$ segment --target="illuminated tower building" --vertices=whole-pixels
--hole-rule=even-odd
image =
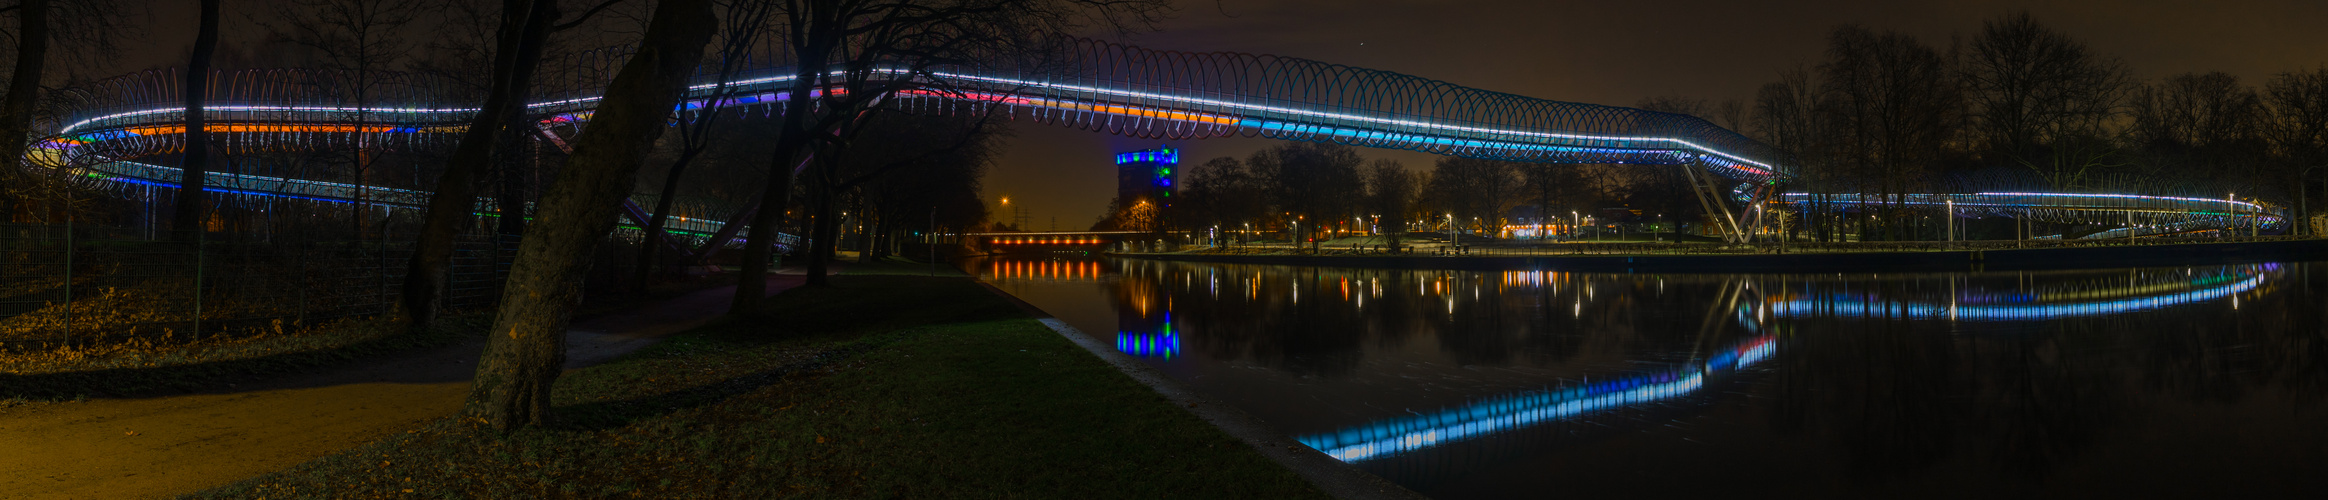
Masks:
[[[1115,157],[1118,170],[1118,198],[1125,208],[1134,206],[1143,201],[1156,204],[1159,209],[1170,207],[1176,183],[1178,151],[1168,147],[1161,146],[1151,149],[1121,153]]]

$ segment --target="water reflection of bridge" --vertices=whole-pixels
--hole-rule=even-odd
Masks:
[[[2124,460],[2079,452],[2166,432],[2140,413],[2157,404],[2237,405],[2251,412],[2296,399],[2328,397],[2328,364],[2320,361],[2320,268],[2297,264],[1991,273],[1671,275],[1536,271],[1470,272],[1204,264],[1120,259],[1081,263],[981,265],[994,278],[1055,299],[1038,305],[1083,313],[1077,325],[1096,333],[1114,326],[1119,349],[1275,424],[1314,448],[1421,491],[1467,484],[1481,474],[1559,462],[1569,474],[1624,474],[1618,463],[1641,463],[1681,447],[1743,460],[1762,452],[1738,444],[1784,442],[1797,458],[1831,459],[1854,475],[1961,473],[1961,461],[1998,466],[2003,479],[2047,474],[2056,463],[2118,468]],[[1761,473],[1783,473],[1775,466],[1745,466]]]
[[[1525,271],[1486,273],[1182,264],[1119,259],[1105,264],[1095,261],[1004,261],[987,264],[988,279],[1100,283],[1112,279],[1119,318],[1118,350],[1164,362],[1188,356],[1220,356],[1225,315],[1259,328],[1285,324],[1249,307],[1280,307],[1351,314],[1434,314],[1456,323],[1474,306],[1527,294],[1539,312],[1580,318],[1636,306],[1637,296],[1694,293],[1694,300],[1706,300],[1707,284],[1719,289],[1699,319],[1677,318],[1702,325],[1684,358],[1633,359],[1664,368],[1591,375],[1532,390],[1300,436],[1302,443],[1346,461],[1373,462],[1466,442],[1495,442],[1492,436],[1608,412],[1693,411],[1718,399],[1726,380],[1749,376],[1788,347],[1799,320],[2016,324],[2026,325],[2070,318],[2098,317],[2217,301],[2234,302],[2243,294],[2264,292],[2281,265],[2098,271],[2049,271],[1977,274],[1657,276]],[[1316,314],[1298,319],[1328,329],[1368,330]],[[1317,361],[1284,360],[1281,370],[1333,370]],[[1251,347],[1258,351],[1300,352],[1301,346]],[[1523,452],[1527,445],[1490,445],[1507,453]],[[1244,339],[1261,342],[1287,342],[1283,339]]]
[[[1678,398],[1705,388],[1711,379],[1737,374],[1775,353],[1780,345],[1774,335],[1763,333],[1762,320],[1769,318],[1860,318],[1971,321],[2040,321],[2067,317],[2108,315],[2222,299],[2259,288],[2279,266],[2267,263],[2196,273],[2184,268],[2180,281],[2128,275],[2123,286],[2098,286],[2079,291],[2057,290],[2042,292],[1950,287],[1947,302],[1913,300],[1914,292],[1891,298],[1882,292],[1815,292],[1817,284],[1845,282],[1814,278],[1778,286],[1753,286],[1747,278],[1733,278],[1740,291],[1761,290],[1762,300],[1738,304],[1728,313],[1738,325],[1758,334],[1712,356],[1670,369],[1619,376],[1600,382],[1579,383],[1545,391],[1513,395],[1411,417],[1400,417],[1297,438],[1304,444],[1345,461],[1364,461],[1587,413]],[[1562,281],[1561,273],[1514,271],[1503,274],[1506,285],[1539,286]]]

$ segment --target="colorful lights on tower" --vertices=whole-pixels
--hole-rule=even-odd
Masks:
[[[1128,206],[1139,201],[1155,202],[1161,207],[1169,207],[1173,193],[1176,189],[1179,151],[1167,146],[1160,146],[1155,148],[1116,154],[1115,162],[1118,170],[1119,189],[1118,196]]]

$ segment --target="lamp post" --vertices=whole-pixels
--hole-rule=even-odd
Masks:
[[[1569,231],[1569,238],[1572,242],[1577,239],[1581,225],[1581,217],[1579,212],[1572,210],[1572,224]]]
[[[1454,216],[1451,213],[1447,214],[1448,225],[1448,231],[1450,236],[1451,246],[1459,245],[1459,234],[1456,230],[1456,224]]]

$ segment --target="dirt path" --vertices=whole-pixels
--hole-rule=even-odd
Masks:
[[[342,368],[193,394],[36,405],[0,412],[0,498],[49,499],[161,498],[188,493],[288,467],[380,438],[456,412],[466,394],[482,339],[452,346],[364,360]],[[651,344],[658,338],[691,328],[724,313],[734,290],[731,286],[699,291],[653,305],[575,323],[569,328],[567,369],[595,364]],[[802,284],[803,275],[771,276],[770,294]]]

